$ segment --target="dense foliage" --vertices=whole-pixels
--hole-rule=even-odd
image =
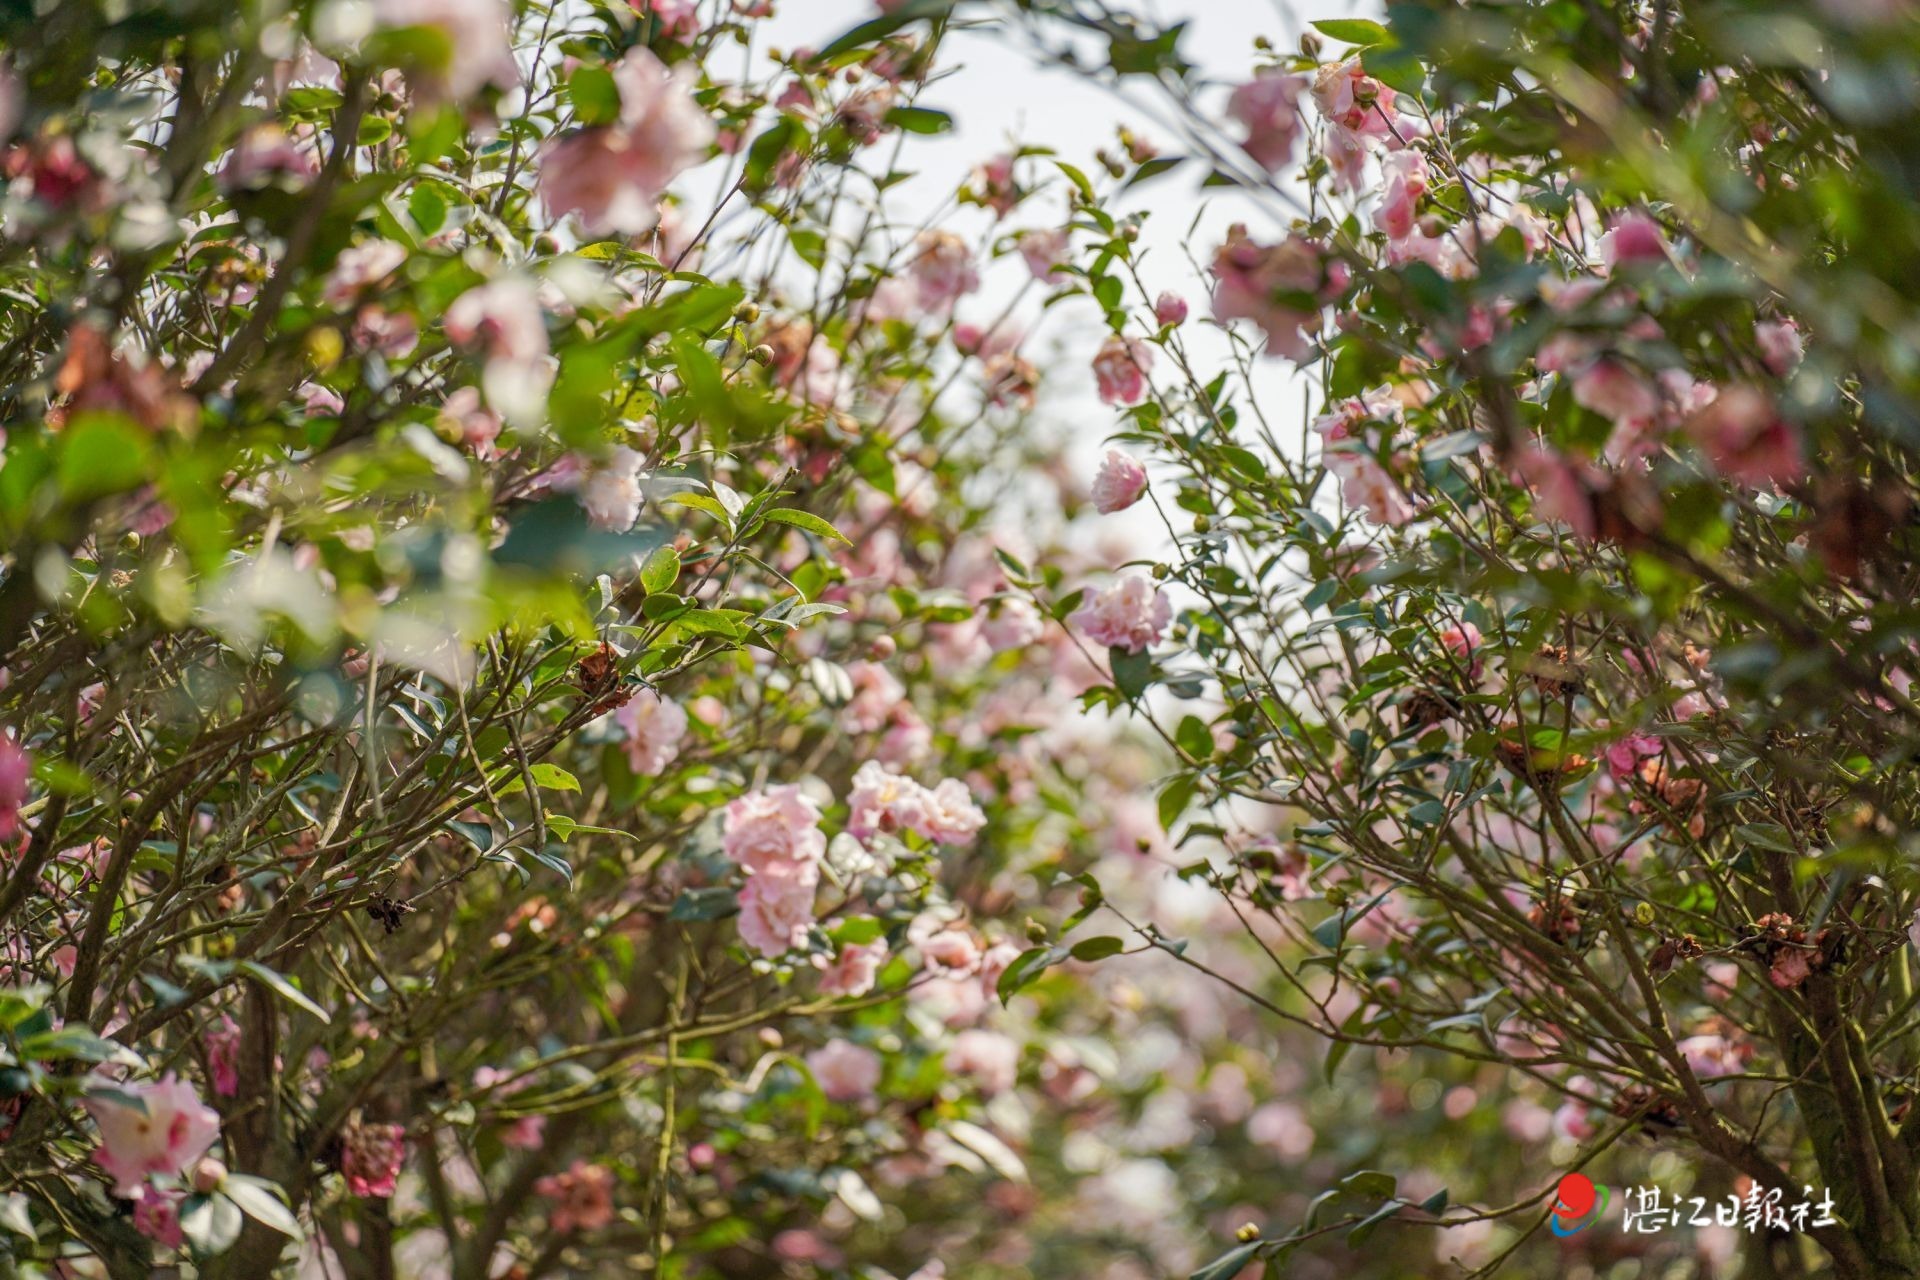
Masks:
[[[69,3],[0,6],[0,399],[0,1274],[12,1276],[895,1276],[1920,1275],[1916,1008],[1914,492],[1920,19],[1900,0],[1813,4],[1432,0],[1257,41],[1254,74],[1229,85],[1185,61],[1182,32],[1087,0],[897,0],[817,50],[763,48],[768,0],[555,4],[436,0]],[[957,28],[1104,84],[1138,121],[1093,158],[1009,148],[948,192],[915,177],[919,137],[949,130],[942,51]],[[1564,1171],[1663,1190],[1682,1216],[1661,1233],[1546,1231]],[[1177,264],[1145,252],[1148,219],[1185,218],[1183,180],[1245,219]],[[1043,392],[1115,407],[1097,467]],[[1309,412],[1273,395],[1278,369],[1312,385]]]

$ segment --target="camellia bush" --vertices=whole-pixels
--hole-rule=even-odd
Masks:
[[[1389,4],[1385,20],[1331,19],[1238,86],[1211,85],[1181,57],[1181,33],[1091,5],[1021,5],[1027,40],[1084,71],[1089,34],[1107,41],[1098,77],[1179,131],[1180,154],[1107,156],[1113,184],[1073,171],[1071,278],[1111,329],[1093,368],[1103,398],[1124,410],[1095,486],[1102,509],[1144,517],[1169,549],[1083,580],[1035,570],[1020,582],[1112,671],[1084,702],[1161,740],[1158,856],[1204,889],[1264,960],[1223,967],[1206,955],[1216,938],[1172,932],[1085,884],[1082,916],[1122,927],[1025,951],[999,983],[1009,993],[1065,960],[1140,951],[1211,976],[1273,1023],[1321,1042],[1304,1094],[1371,1093],[1381,1111],[1350,1122],[1324,1182],[1262,1201],[1199,1276],[1441,1273],[1902,1276],[1920,1269],[1913,1104],[1916,921],[1913,542],[1916,397],[1912,143],[1920,21],[1905,3]],[[1250,212],[1216,244],[1194,248],[1210,279],[1210,315],[1161,290],[1122,193],[1183,163]],[[1577,1168],[1653,1218],[1557,1241],[1545,1231],[1560,1175]],[[1318,390],[1307,422],[1260,395],[1272,363],[1295,364]],[[1191,339],[1208,319],[1231,335],[1233,357],[1209,364]],[[1427,1264],[1390,1239],[1430,1234]]]
[[[1920,1276],[1920,1093],[1914,572],[1920,18],[1903,0],[1404,3],[1254,40],[1254,73],[1222,84],[1186,60],[1183,31],[1089,0],[893,0],[812,50],[771,46],[768,0],[324,0],[283,5],[76,1],[0,12],[0,1275],[33,1278],[979,1277]],[[943,52],[959,27],[1102,84],[1131,123],[1092,158],[1009,144],[952,190],[921,191],[916,146],[950,127]],[[1172,263],[1146,249],[1183,179],[1240,219]],[[1553,1213],[1567,1171],[1609,1188],[1613,1207],[1570,1236]],[[1056,385],[1113,407],[1110,447],[1085,466],[1084,414],[1047,398]]]
[[[1078,833],[1066,781],[1028,739],[1049,724],[1052,681],[1101,677],[1006,581],[966,484],[1005,494],[1054,447],[1022,428],[1039,375],[994,323],[956,324],[993,246],[891,219],[884,200],[916,138],[952,123],[918,99],[935,69],[927,33],[792,54],[755,45],[768,4],[342,3],[65,5],[0,13],[6,438],[0,481],[0,1270],[10,1276],[331,1276],[772,1275],[835,1255],[811,1224],[880,1222],[929,1182],[1026,1177],[988,1106],[1015,1088],[1028,1031],[991,999],[1022,920],[995,875],[1015,851]],[[930,1240],[874,1231],[877,1265],[915,1271]],[[1040,531],[1026,554],[1089,571]]]

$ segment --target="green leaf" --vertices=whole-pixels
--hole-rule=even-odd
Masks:
[[[888,111],[884,120],[907,132],[928,135],[948,132],[954,128],[954,118],[947,112],[935,109],[913,106],[899,106]]]
[[[568,80],[567,91],[578,122],[589,126],[610,124],[618,118],[620,111],[620,94],[613,76],[606,68],[593,65],[583,65],[575,70]]]
[[[819,61],[829,60],[853,49],[879,41],[912,22],[921,18],[934,19],[944,17],[954,9],[956,0],[908,0],[893,11],[860,24],[830,42],[816,55]]]
[[[1003,971],[996,984],[997,993],[1004,1004],[1016,993],[1037,979],[1044,970],[1068,956],[1068,950],[1060,947],[1044,946],[1030,949],[1022,953]]]
[[[830,541],[850,544],[850,540],[825,519],[807,512],[791,508],[774,508],[765,513],[765,519],[798,528]]]
[[[179,1217],[181,1231],[197,1253],[203,1255],[217,1255],[232,1247],[244,1225],[244,1216],[233,1200],[218,1194],[190,1196],[182,1202]]]
[[[152,450],[147,434],[129,419],[114,413],[78,413],[59,436],[58,482],[62,495],[70,501],[83,501],[136,488],[149,478]]]
[[[1263,1242],[1255,1241],[1237,1246],[1192,1274],[1189,1280],[1233,1280],[1257,1255]]]
[[[1110,664],[1116,686],[1129,700],[1138,699],[1152,682],[1154,671],[1153,659],[1145,649],[1134,651],[1112,646],[1109,650]]]
[[[1192,758],[1203,761],[1212,757],[1215,749],[1214,739],[1206,724],[1198,716],[1188,715],[1181,720],[1174,734],[1177,745]]]
[[[1112,936],[1099,936],[1082,940],[1071,947],[1070,954],[1074,959],[1084,961],[1097,961],[1122,953],[1126,946],[1122,939]]]
[[[1392,38],[1388,29],[1376,21],[1365,19],[1325,19],[1310,23],[1318,32],[1345,43],[1364,47],[1386,43]]]
[[[291,983],[288,979],[262,963],[250,960],[242,960],[237,963],[237,968],[255,978],[293,1005],[313,1015],[324,1024],[331,1022],[327,1012]]]
[[[651,595],[671,590],[677,580],[681,567],[681,561],[678,553],[671,545],[662,545],[649,554],[640,571],[640,580],[645,590]]]
[[[83,1025],[76,1024],[22,1039],[19,1053],[26,1060],[51,1061],[81,1061],[95,1063],[112,1063],[137,1068],[144,1065],[143,1059],[125,1045],[98,1035]]]
[[[1346,1240],[1349,1245],[1356,1247],[1365,1241],[1380,1224],[1396,1216],[1402,1208],[1406,1207],[1408,1202],[1393,1198],[1363,1219],[1347,1233]]]
[[[270,1228],[295,1239],[302,1239],[304,1235],[295,1216],[282,1198],[283,1194],[275,1184],[249,1175],[230,1173],[221,1183],[219,1191],[234,1202],[237,1207],[248,1216]]]
[[[553,764],[544,762],[531,766],[529,772],[537,785],[550,790],[580,792],[581,786],[576,776],[565,769]]]

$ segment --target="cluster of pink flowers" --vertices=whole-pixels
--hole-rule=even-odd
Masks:
[[[1323,440],[1323,465],[1343,482],[1343,498],[1349,507],[1365,512],[1372,522],[1396,527],[1414,518],[1414,507],[1402,487],[1378,457],[1383,426],[1390,438],[1401,422],[1401,407],[1388,389],[1379,388],[1358,397],[1352,397],[1335,405],[1331,411],[1315,419],[1311,427]]]
[[[1243,225],[1235,224],[1213,260],[1215,317],[1223,323],[1238,319],[1249,319],[1265,332],[1267,351],[1299,362],[1308,358],[1321,325],[1320,307],[1342,295],[1351,277],[1347,266],[1314,243],[1294,234],[1274,245],[1263,245],[1251,239]]]
[[[342,1129],[340,1135],[340,1168],[350,1193],[360,1198],[383,1199],[393,1196],[408,1144],[405,1127],[394,1123],[367,1122],[355,1115]]]
[[[694,99],[692,73],[686,66],[671,71],[645,47],[634,47],[612,68],[620,98],[619,116],[613,123],[573,132],[546,147],[540,159],[539,184],[542,199],[554,215],[575,214],[589,235],[636,234],[652,229],[659,220],[659,200],[679,173],[704,159],[717,134],[713,122]]]
[[[849,799],[848,833],[863,840],[877,834],[910,831],[939,844],[962,844],[972,840],[987,820],[961,780],[947,778],[930,788],[884,767],[878,761],[868,761],[855,773]]]
[[[884,940],[877,940],[864,944],[850,943],[843,946],[837,956],[829,963],[823,956],[818,962],[822,968],[818,988],[823,995],[853,997],[865,995],[874,988],[880,969],[888,957],[888,948]]]
[[[819,826],[821,811],[796,785],[783,785],[743,796],[728,804],[723,820],[722,850],[749,875],[738,896],[740,934],[746,943],[766,957],[779,956],[800,943],[814,920],[814,901],[827,841]]]
[[[544,418],[546,396],[554,374],[544,311],[536,285],[523,275],[503,274],[460,295],[442,314],[442,328],[452,342],[481,356],[484,361],[482,384],[489,406],[506,420],[519,425],[537,425]]]
[[[629,764],[635,775],[652,776],[661,773],[677,756],[689,723],[686,711],[675,701],[650,688],[640,690],[628,701],[612,713],[614,721],[625,733]]]
[[[1137,653],[1162,640],[1171,621],[1171,602],[1144,574],[1127,574],[1102,591],[1092,593],[1068,620],[1094,643]]]
[[[552,1230],[560,1234],[595,1231],[610,1224],[615,1216],[612,1198],[613,1174],[607,1167],[576,1159],[566,1171],[541,1178],[533,1184],[536,1194],[556,1202],[548,1220]]]

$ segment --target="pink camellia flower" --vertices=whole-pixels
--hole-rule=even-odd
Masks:
[[[1384,386],[1340,402],[1312,422],[1312,429],[1323,438],[1323,465],[1343,481],[1342,497],[1349,507],[1363,512],[1375,523],[1397,527],[1408,523],[1417,513],[1403,489],[1375,454],[1384,433],[1397,429],[1402,419],[1401,407]]]
[[[453,301],[443,313],[442,321],[447,337],[460,346],[477,350],[490,358],[521,360],[548,354],[549,346],[545,317],[536,285],[523,275],[505,275],[466,291]]]
[[[1765,365],[1775,376],[1784,377],[1798,367],[1804,356],[1804,340],[1796,323],[1790,320],[1764,321],[1755,326],[1755,339]]]
[[[636,13],[643,18],[651,16],[656,22],[658,32],[666,37],[683,43],[692,41],[699,33],[701,28],[697,0],[631,0]]]
[[[652,229],[659,220],[659,199],[679,173],[703,160],[716,135],[714,123],[693,97],[693,73],[689,64],[671,71],[645,47],[635,46],[612,70],[620,98],[619,116],[613,123],[581,130],[552,143],[543,151],[539,166],[539,188],[543,202],[553,215],[576,214],[588,234],[638,234]]]
[[[881,1078],[882,1064],[880,1056],[870,1049],[836,1037],[823,1046],[808,1053],[804,1061],[828,1099],[841,1102],[857,1101],[872,1095]]]
[[[933,788],[924,790],[917,823],[912,828],[924,837],[939,844],[963,844],[969,842],[986,823],[985,814],[975,803],[965,784],[956,778],[941,779]]]
[[[0,729],[0,839],[9,839],[18,831],[20,810],[27,802],[32,769],[31,755],[6,731]]]
[[[1065,229],[1031,230],[1020,233],[1017,242],[1018,250],[1035,280],[1045,283],[1057,283],[1066,278],[1058,269],[1068,261],[1069,235]]]
[[[873,989],[881,966],[887,958],[888,950],[885,940],[876,940],[867,944],[848,944],[842,947],[837,957],[829,965],[823,960],[818,962],[826,965],[819,980],[818,989],[822,995],[856,997],[866,994]]]
[[[983,205],[994,210],[997,216],[1004,217],[1018,204],[1021,194],[1014,173],[1015,157],[1008,153],[1001,153],[974,166],[971,178],[972,193]],[[1045,277],[1037,270],[1036,276]]]
[[[1769,969],[1769,980],[1774,987],[1781,990],[1795,990],[1804,983],[1812,974],[1811,963],[1813,952],[1807,946],[1789,944],[1781,946],[1776,953]]]
[[[1671,254],[1664,233],[1657,222],[1644,213],[1630,212],[1616,217],[1605,234],[1600,237],[1599,248],[1603,261],[1610,270],[1624,264],[1667,261]]]
[[[374,0],[373,13],[378,26],[397,29],[423,27],[436,29],[444,38],[445,60],[441,65],[408,67],[407,73],[410,86],[418,96],[432,101],[465,102],[489,84],[506,90],[519,82],[519,69],[514,57],[508,29],[509,9],[501,0]]]
[[[816,863],[773,862],[749,875],[737,898],[739,908],[738,927],[742,940],[766,958],[778,957],[801,943],[814,921],[814,900],[820,873]]]
[[[1660,738],[1646,733],[1635,732],[1607,745],[1604,754],[1609,771],[1616,780],[1623,780],[1637,773],[1643,760],[1659,756],[1663,750]]]
[[[1736,483],[1752,487],[1790,483],[1805,476],[1806,462],[1798,429],[1781,416],[1770,394],[1748,384],[1724,388],[1707,406],[1687,419],[1683,429],[1720,473]]]
[[[1148,476],[1142,464],[1121,450],[1109,448],[1094,480],[1092,494],[1098,513],[1109,514],[1123,510],[1135,504],[1148,488]]]
[[[1095,643],[1136,653],[1160,641],[1171,621],[1171,605],[1165,595],[1143,574],[1130,574],[1089,598],[1069,617],[1069,621]]]
[[[977,1028],[958,1032],[945,1058],[945,1067],[953,1074],[971,1077],[981,1092],[990,1095],[1004,1093],[1014,1086],[1018,1073],[1019,1045],[1004,1034]]]
[[[228,191],[255,189],[282,182],[292,188],[317,174],[319,167],[309,147],[301,145],[276,124],[266,123],[250,127],[237,139],[218,175],[219,184]]]
[[[594,1231],[609,1225],[615,1217],[612,1195],[614,1181],[612,1172],[603,1166],[576,1159],[567,1171],[543,1177],[535,1182],[534,1189],[537,1194],[556,1202],[549,1220],[550,1229],[559,1234]]]
[[[178,1249],[184,1246],[184,1237],[179,1218],[178,1207],[184,1195],[178,1191],[168,1192],[149,1184],[141,1186],[132,1217],[133,1225],[140,1234],[162,1246]]]
[[[407,250],[398,243],[384,239],[373,239],[350,246],[338,255],[323,288],[323,300],[332,306],[341,307],[358,301],[366,294],[379,292],[382,284],[406,261]]]
[[[876,731],[888,725],[895,710],[905,699],[906,691],[897,678],[882,664],[864,660],[849,665],[848,672],[854,691],[853,696],[841,710],[839,719],[842,727],[851,733],[867,733]]]
[[[774,867],[817,867],[826,852],[827,840],[818,825],[822,816],[818,806],[795,785],[788,784],[750,793],[729,803],[723,817],[722,851],[729,859],[749,871],[759,873]]]
[[[982,953],[972,934],[963,928],[946,928],[916,938],[915,943],[925,967],[933,974],[945,977],[966,977],[976,973],[982,961]]]
[[[1189,314],[1189,308],[1185,299],[1171,292],[1162,292],[1157,299],[1155,306],[1155,322],[1162,327],[1177,326],[1184,323]]]
[[[918,252],[909,265],[909,272],[917,290],[919,305],[929,313],[949,311],[959,298],[978,289],[980,278],[972,251],[961,237],[951,231],[931,230],[920,233],[917,239]]]
[[[217,1022],[206,1031],[202,1041],[214,1094],[223,1097],[235,1097],[238,1092],[238,1073],[237,1058],[240,1041],[240,1028],[229,1015],[222,1013]]]
[[[630,767],[637,776],[659,775],[676,757],[688,726],[688,715],[677,702],[651,689],[642,689],[627,702],[612,713],[614,721],[626,734],[626,748]]]
[[[1661,406],[1659,396],[1654,384],[1624,362],[1609,356],[1594,361],[1572,379],[1572,395],[1577,404],[1610,420],[1620,430],[1631,433],[1641,431],[1657,417]]]
[[[1484,660],[1479,651],[1482,643],[1482,634],[1477,626],[1470,622],[1464,622],[1459,625],[1446,627],[1440,634],[1440,642],[1457,663],[1465,665],[1469,679],[1478,681],[1482,675]]]
[[[948,778],[929,790],[914,780],[888,770],[877,761],[869,760],[855,773],[848,797],[849,813],[847,833],[864,840],[877,833],[911,831],[937,843],[956,844],[968,842],[986,822],[985,815],[972,800],[963,782]]]
[[[345,411],[345,401],[338,393],[322,384],[309,381],[303,384],[294,392],[300,400],[304,411],[308,416],[319,417],[338,416]]]
[[[442,328],[451,341],[485,357],[482,384],[489,405],[509,422],[536,426],[544,414],[546,395],[554,375],[544,313],[536,286],[528,278],[517,274],[503,276],[464,292],[442,314]]]
[[[169,1073],[154,1083],[114,1083],[114,1094],[89,1094],[81,1102],[100,1130],[100,1143],[94,1159],[114,1180],[114,1195],[133,1199],[148,1174],[177,1175],[203,1155],[220,1133],[220,1116],[202,1102],[191,1084]],[[139,1107],[128,1104],[122,1096],[137,1100]]]
[[[1568,525],[1576,537],[1590,540],[1597,534],[1597,518],[1590,479],[1599,473],[1589,465],[1572,461],[1544,444],[1530,443],[1516,452],[1513,459],[1513,471],[1516,481],[1532,490],[1534,511],[1541,519]]]
[[[1384,157],[1381,164],[1384,181],[1382,197],[1372,212],[1374,226],[1392,241],[1404,241],[1415,232],[1419,201],[1426,191],[1428,176],[1425,158],[1420,152],[1408,149]]]
[[[630,447],[619,445],[611,449],[607,458],[587,471],[578,491],[579,501],[593,527],[616,532],[626,532],[636,523],[643,503],[642,481],[644,477],[645,456]]]
[[[1708,1079],[1735,1074],[1745,1069],[1747,1055],[1725,1036],[1717,1034],[1700,1034],[1680,1040],[1676,1046],[1684,1057],[1691,1071],[1699,1078]]]
[[[1321,322],[1318,305],[1340,296],[1351,277],[1346,265],[1303,238],[1294,235],[1275,245],[1261,245],[1247,236],[1245,225],[1235,224],[1215,257],[1213,267],[1216,282],[1213,297],[1215,317],[1224,324],[1235,319],[1250,319],[1265,332],[1268,352],[1301,362],[1312,352],[1311,336],[1318,334]],[[1302,310],[1296,300],[1303,295],[1316,304],[1312,310]]]
[[[1125,339],[1118,335],[1110,335],[1094,358],[1093,366],[1100,398],[1105,403],[1112,405],[1130,405],[1138,403],[1145,395],[1147,384],[1146,373],[1152,367],[1153,350],[1141,339]]]
[[[1356,139],[1387,138],[1393,133],[1386,111],[1391,110],[1391,96],[1385,85],[1366,75],[1360,59],[1353,57],[1341,62],[1322,66],[1315,75],[1311,89],[1316,105],[1324,117]]]
[[[462,442],[477,458],[486,461],[498,458],[499,452],[495,444],[502,430],[502,424],[498,416],[483,405],[478,387],[462,386],[449,393],[438,414],[442,424],[458,434]],[[342,403],[334,409],[335,414],[345,409]]]
[[[348,1191],[357,1198],[386,1199],[393,1195],[400,1170],[405,1158],[408,1142],[403,1126],[392,1123],[366,1123],[355,1115],[341,1130],[340,1170],[345,1178]]]
[[[1293,160],[1302,125],[1297,104],[1308,83],[1306,77],[1269,68],[1258,72],[1254,79],[1236,88],[1228,100],[1226,114],[1244,127],[1247,135],[1242,145],[1249,156],[1270,172],[1281,169]]]

